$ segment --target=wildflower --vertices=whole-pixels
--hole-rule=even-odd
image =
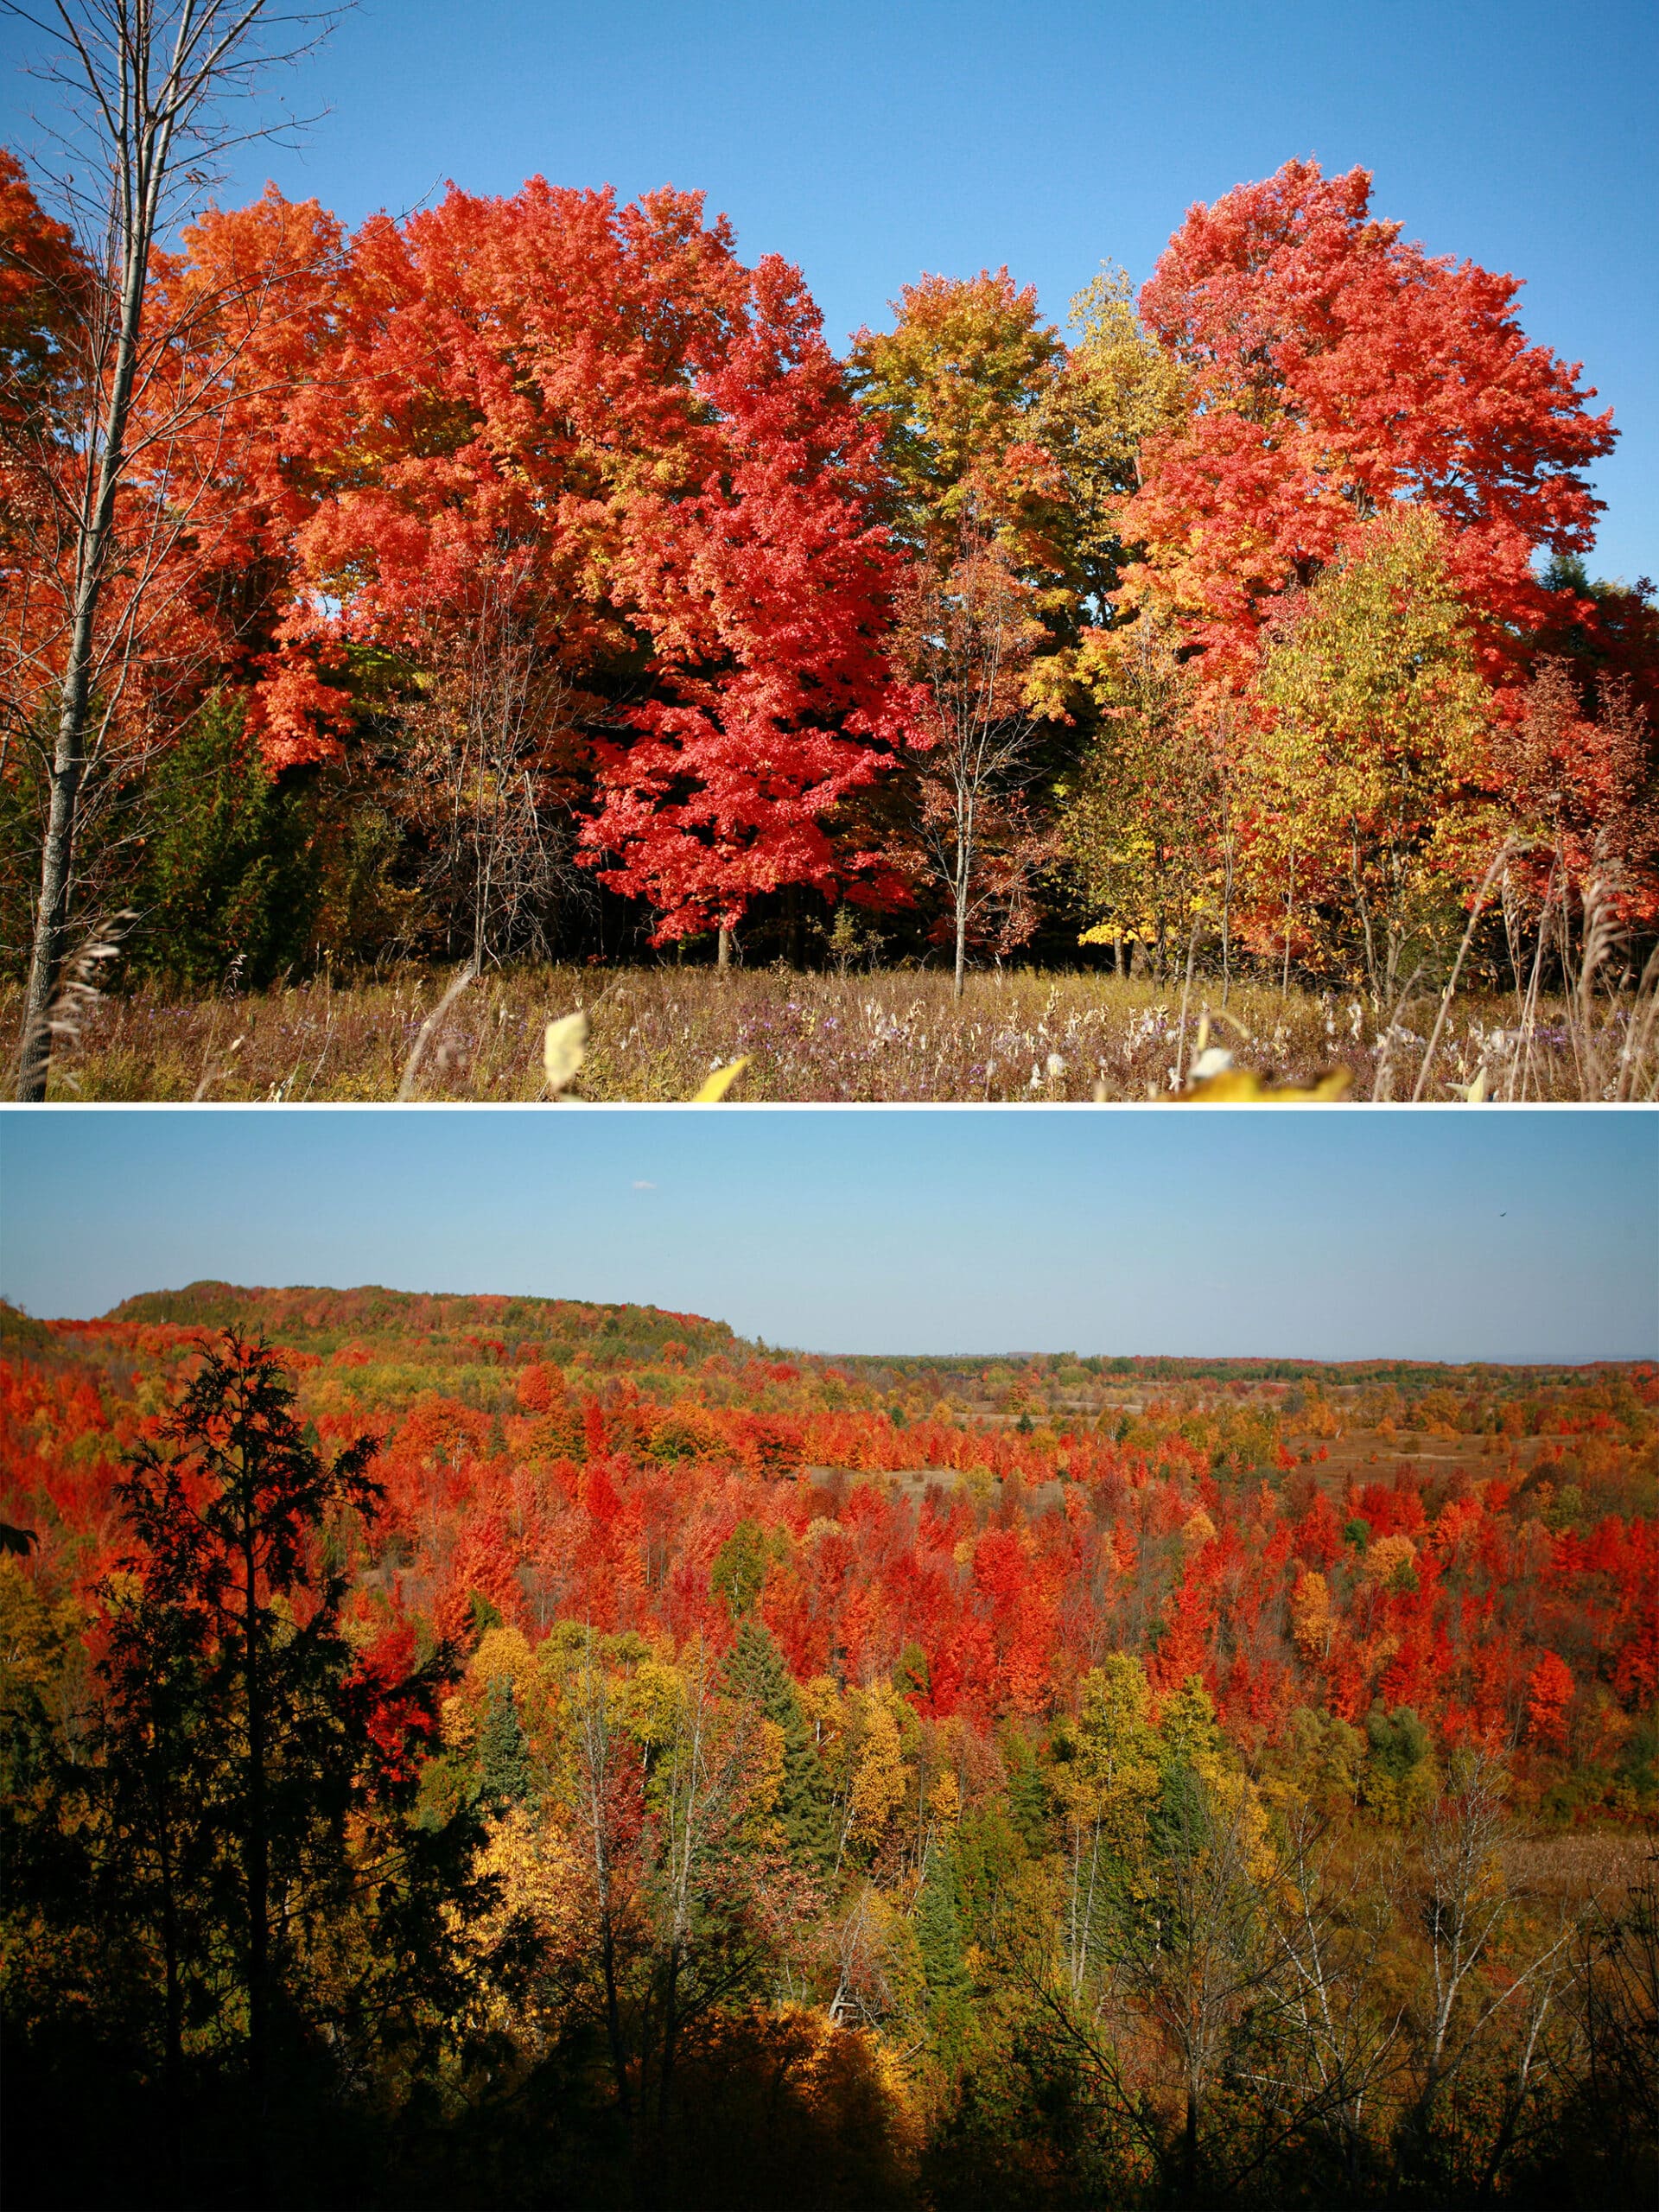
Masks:
[[[1047,1057],[1046,1065],[1047,1074],[1051,1080],[1057,1080],[1064,1077],[1066,1071],[1066,1063],[1058,1052],[1051,1052]]]

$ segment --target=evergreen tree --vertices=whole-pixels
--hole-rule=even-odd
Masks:
[[[716,1554],[710,1573],[710,1592],[722,1602],[731,1620],[741,1621],[754,1608],[765,1583],[768,1562],[768,1548],[765,1533],[754,1521],[742,1519]]]
[[[725,1670],[730,1694],[755,1707],[779,1729],[783,1741],[783,1769],[776,1814],[791,1857],[809,1865],[826,1868],[834,1859],[834,1835],[826,1779],[804,1709],[774,1637],[753,1616],[743,1617]]]
[[[943,2050],[955,2051],[965,2031],[970,1984],[966,1965],[957,1885],[954,1840],[946,1834],[937,1838],[929,1850],[915,1908],[915,1936],[926,1986],[929,2027]]]
[[[234,965],[244,982],[260,985],[305,955],[317,890],[302,792],[271,780],[256,747],[244,739],[240,709],[216,696],[204,705],[153,776],[145,802],[149,827],[137,897],[145,919],[134,950],[135,963],[179,984],[218,987]]]
[[[527,1739],[519,1719],[512,1682],[503,1677],[491,1683],[478,1745],[478,1768],[481,1792],[486,1801],[534,1805],[538,1796],[534,1765]]]
[[[134,1547],[103,1585],[99,1698],[81,1743],[65,1745],[60,1866],[35,1853],[18,1871],[30,1894],[13,1903],[57,1970],[59,1985],[21,2024],[24,2079],[44,2084],[48,2116],[66,2049],[108,2083],[111,2119],[73,2146],[85,2201],[108,2201],[134,2128],[162,2145],[174,2197],[224,2199],[239,2165],[246,2202],[293,2202],[298,2171],[319,2153],[294,2116],[337,2112],[382,2069],[394,2096],[410,2088],[468,2013],[474,1975],[497,1961],[469,1955],[470,1934],[494,1893],[473,1871],[481,1829],[464,1805],[442,1823],[416,1822],[417,1747],[431,1732],[447,1660],[415,1663],[412,1629],[360,1651],[343,1630],[349,1525],[378,1508],[368,1438],[327,1461],[314,1448],[277,1354],[227,1332],[131,1456],[118,1492]],[[520,1930],[506,1927],[497,1947],[504,1961]]]

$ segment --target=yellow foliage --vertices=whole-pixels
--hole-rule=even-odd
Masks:
[[[947,1770],[937,1778],[928,1794],[928,1809],[933,1818],[949,1827],[959,1821],[962,1809],[962,1792],[955,1770]]]
[[[491,1823],[478,1856],[479,1871],[501,1884],[496,1904],[466,1927],[465,1934],[483,1951],[499,1941],[515,1918],[526,1917],[550,1955],[566,1954],[580,1947],[582,1940],[582,1863],[567,1832],[554,1821],[516,1804]],[[500,2033],[521,2034],[525,2023],[514,2005],[496,1985],[486,1985],[486,2024]]]
[[[1072,299],[1068,319],[1078,334],[1061,376],[1052,388],[1040,411],[1041,435],[1059,463],[1077,518],[1082,551],[1099,556],[1113,550],[1122,505],[1139,487],[1141,449],[1147,438],[1179,424],[1189,410],[1187,372],[1147,334],[1136,313],[1131,281],[1124,270],[1109,265]]]
[[[619,1713],[626,1726],[639,1743],[648,1747],[662,1745],[672,1740],[687,1699],[685,1680],[679,1669],[652,1656],[642,1660],[621,1682],[615,1685]]]
[[[1262,714],[1245,762],[1248,802],[1261,828],[1248,853],[1253,896],[1287,907],[1293,877],[1300,892],[1295,925],[1313,933],[1327,965],[1345,969],[1363,957],[1375,995],[1392,991],[1406,939],[1419,933],[1455,943],[1466,919],[1452,885],[1468,867],[1468,839],[1478,832],[1466,793],[1478,777],[1491,717],[1491,694],[1477,667],[1468,617],[1446,566],[1444,531],[1433,511],[1402,502],[1375,518],[1358,549],[1327,569],[1308,592],[1299,618],[1267,651],[1257,690]]]
[[[1337,1067],[1317,1077],[1311,1085],[1277,1084],[1250,1071],[1229,1069],[1192,1084],[1179,1096],[1182,1100],[1195,1103],[1237,1103],[1313,1102],[1331,1103],[1342,1098],[1351,1086],[1351,1075],[1345,1068]]]
[[[1363,1555],[1362,1573],[1368,1580],[1387,1584],[1400,1569],[1413,1567],[1416,1556],[1416,1548],[1411,1537],[1402,1534],[1395,1534],[1376,1540]]]
[[[873,1850],[880,1845],[893,1816],[904,1801],[907,1782],[895,1693],[883,1688],[864,1692],[849,1805],[849,1838]]]
[[[503,1680],[514,1684],[528,1680],[534,1671],[535,1660],[529,1643],[518,1628],[509,1626],[498,1626],[485,1632],[468,1664],[467,1674],[476,1682],[486,1685]]]
[[[1151,1693],[1140,1662],[1120,1652],[1086,1673],[1079,1683],[1077,1716],[1057,1731],[1057,1745],[1071,1755],[1055,1761],[1049,1782],[1071,1819],[1079,1826],[1102,1825],[1111,1834],[1121,1853],[1133,1857],[1159,1786],[1158,1743],[1150,1722]]]
[[[751,1056],[745,1055],[734,1062],[715,1069],[691,1095],[689,1103],[716,1103],[722,1100],[746,1068]]]
[[[798,1694],[821,1754],[827,1755],[841,1744],[846,1732],[847,1718],[842,1694],[832,1679],[820,1675],[798,1686]]]
[[[1325,1577],[1310,1570],[1300,1577],[1293,1591],[1290,1605],[1293,1633],[1299,1649],[1306,1659],[1320,1660],[1328,1656],[1335,1624]]]
[[[459,1695],[452,1694],[442,1700],[438,1715],[440,1738],[447,1750],[470,1751],[477,1738],[479,1726],[478,1716],[467,1701]]]

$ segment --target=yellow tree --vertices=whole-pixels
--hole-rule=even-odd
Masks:
[[[1145,1865],[1147,1817],[1159,1793],[1158,1741],[1150,1721],[1151,1699],[1147,1677],[1137,1658],[1117,1652],[1082,1677],[1077,1716],[1057,1729],[1050,1783],[1065,1824],[1065,1896],[1063,1914],[1063,1946],[1067,1985],[1072,2002],[1079,2003],[1107,1929]]]
[[[1258,727],[1248,755],[1252,861],[1262,933],[1268,942],[1274,914],[1280,915],[1286,961],[1299,941],[1325,968],[1361,970],[1378,1006],[1394,1002],[1408,953],[1427,960],[1461,927],[1456,884],[1470,861],[1459,845],[1474,835],[1473,785],[1481,770],[1491,696],[1477,670],[1467,615],[1446,569],[1443,526],[1430,509],[1404,505],[1386,509],[1372,522],[1357,551],[1325,570],[1265,652],[1255,688]]]
[[[1017,547],[1020,568],[1059,572],[1065,562],[1053,540],[1062,485],[1042,438],[1045,410],[1062,376],[1065,349],[1056,331],[1040,321],[1034,289],[1017,289],[1005,268],[964,281],[925,275],[893,303],[896,319],[892,331],[856,333],[849,353],[849,379],[864,410],[881,424],[884,459],[894,487],[894,522],[899,533],[937,573],[947,572],[957,557],[963,524],[987,529]]]
[[[1097,616],[1104,617],[1128,552],[1123,537],[1122,508],[1141,485],[1141,454],[1148,437],[1179,428],[1189,410],[1189,379],[1185,370],[1150,337],[1139,319],[1128,273],[1109,264],[1071,301],[1068,321],[1077,334],[1058,377],[1054,379],[1038,411],[1039,435],[1061,479],[1070,544]]]
[[[1195,669],[1182,661],[1175,632],[1147,613],[1120,629],[1094,631],[1084,643],[1077,665],[1099,709],[1099,729],[1084,755],[1075,785],[1066,792],[1061,844],[1096,922],[1082,941],[1115,944],[1120,966],[1124,937],[1148,946],[1160,981],[1184,945],[1190,955],[1201,938],[1219,936],[1224,976],[1229,972],[1235,842],[1233,714],[1230,701],[1204,690]]]

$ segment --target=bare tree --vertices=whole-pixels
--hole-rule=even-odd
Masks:
[[[70,323],[79,416],[66,440],[25,416],[16,432],[41,493],[41,525],[56,538],[49,574],[63,577],[63,622],[48,626],[35,658],[49,657],[56,713],[37,907],[19,1054],[18,1097],[44,1098],[50,1062],[49,1012],[67,934],[81,795],[88,765],[109,733],[152,608],[145,586],[160,583],[189,520],[161,495],[143,502],[148,525],[138,545],[122,545],[118,503],[143,479],[163,487],[179,441],[226,405],[226,362],[217,358],[207,375],[179,378],[180,331],[151,316],[153,253],[189,198],[199,194],[232,147],[283,128],[288,120],[255,125],[242,109],[264,73],[314,48],[334,16],[277,14],[265,0],[55,0],[36,10],[0,0],[46,41],[36,73],[66,100],[52,159],[40,167],[76,237],[86,275]],[[116,569],[124,571],[116,620],[106,620]]]
[[[552,924],[563,902],[588,893],[588,880],[572,862],[573,816],[557,792],[561,769],[568,766],[575,696],[555,652],[537,628],[531,561],[521,554],[504,560],[476,581],[471,603],[459,616],[435,617],[423,645],[431,665],[429,683],[396,717],[410,741],[399,769],[404,810],[426,849],[423,887],[441,919],[450,953],[468,953],[475,972],[511,955],[552,951]]]
[[[963,996],[969,933],[990,910],[1001,910],[1001,942],[1012,945],[1028,934],[1030,917],[1027,880],[1039,849],[1026,818],[1023,800],[1037,769],[1034,757],[1040,720],[1027,701],[1033,645],[1046,634],[1027,590],[989,534],[969,522],[957,561],[942,580],[918,570],[911,588],[903,622],[908,658],[925,695],[932,744],[918,754],[922,842],[952,902],[955,996]]]
[[[1344,2188],[1358,2197],[1364,2180],[1367,2106],[1404,2063],[1401,2010],[1386,2003],[1379,1966],[1395,1903],[1379,1859],[1357,1861],[1340,1847],[1328,1818],[1301,1800],[1282,1808],[1279,1880],[1269,1895],[1272,1933],[1281,1966],[1283,2018],[1313,2124],[1328,2134]]]
[[[1424,1914],[1428,1956],[1428,1984],[1420,2025],[1421,2083],[1408,2122],[1408,2144],[1421,2157],[1429,2157],[1442,2097],[1500,2024],[1511,2024],[1515,2038],[1508,2096],[1489,2159],[1488,2186],[1515,2136],[1532,2083],[1542,2033],[1552,2012],[1576,1974],[1577,1916],[1564,1909],[1541,1929],[1521,1929],[1503,1860],[1507,1777],[1500,1759],[1481,1749],[1456,1753],[1448,1789],[1430,1810],[1423,1848]]]

